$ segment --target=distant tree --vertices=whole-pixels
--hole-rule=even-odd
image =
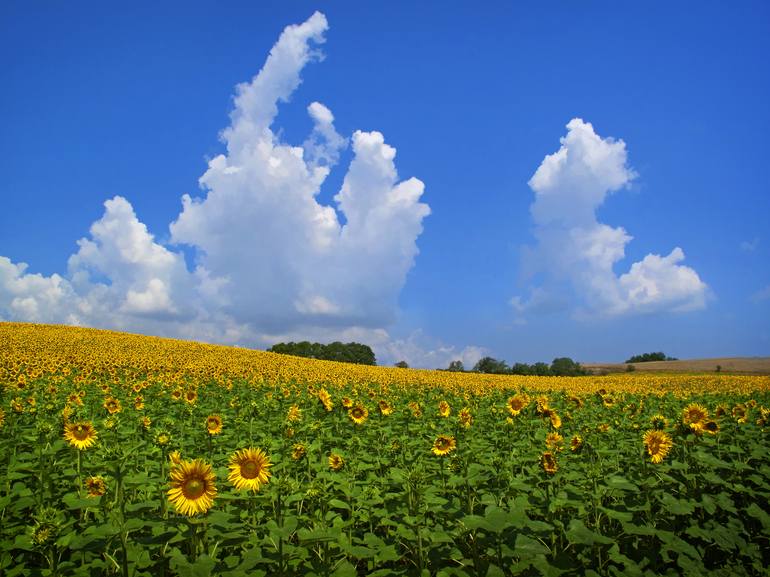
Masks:
[[[717,364],[716,367],[716,372],[721,372],[722,368],[721,365]]]
[[[476,364],[473,369],[474,372],[494,374],[503,374],[508,372],[507,364],[503,361],[500,361],[488,356],[479,360]]]
[[[543,362],[538,362],[531,366],[531,372],[530,374],[538,376],[551,376],[551,369],[549,365]]]
[[[636,369],[635,365],[631,364],[628,364],[626,367],[626,372],[632,372],[636,370]]]
[[[329,344],[313,343],[306,341],[301,342],[277,343],[267,350],[276,353],[325,360],[371,365],[376,365],[376,358],[371,348],[366,345],[352,342],[345,344],[338,341]]]
[[[550,367],[551,374],[558,376],[579,376],[588,374],[586,370],[578,363],[567,357],[563,357],[554,359]]]
[[[409,368],[409,366],[407,362],[402,360],[394,364],[395,367],[402,368]]]
[[[464,372],[465,370],[464,366],[462,361],[458,360],[455,360],[451,361],[447,369],[448,371],[457,372]]]
[[[668,357],[662,352],[651,352],[633,356],[624,362],[627,363],[652,362],[655,361],[672,361],[677,359],[673,357]]]
[[[529,375],[533,374],[533,370],[531,366],[525,363],[516,362],[518,363],[513,364],[510,370],[511,374],[524,375]]]

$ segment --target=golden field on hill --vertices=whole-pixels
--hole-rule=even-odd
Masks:
[[[0,323],[0,575],[247,576],[540,576],[766,575],[770,554],[770,377],[753,375],[625,373],[583,377],[522,377],[374,367],[305,359],[243,349],[72,327]]]

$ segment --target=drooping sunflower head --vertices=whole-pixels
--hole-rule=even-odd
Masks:
[[[333,471],[338,471],[342,469],[344,465],[344,459],[339,455],[335,453],[331,453],[328,458],[328,462],[330,469],[335,470]]]
[[[415,401],[412,401],[408,403],[408,407],[412,413],[413,417],[418,418],[422,417],[422,409],[419,403]]]
[[[348,411],[348,415],[351,420],[358,425],[360,425],[364,423],[368,417],[368,409],[360,403],[358,403],[352,407]]]
[[[293,460],[297,461],[304,457],[306,453],[306,448],[304,444],[300,443],[293,444],[291,456]]]
[[[217,414],[207,416],[206,425],[207,431],[209,435],[216,435],[221,433],[223,429],[222,420],[221,416]]]
[[[378,407],[382,415],[386,416],[391,415],[393,411],[393,407],[388,401],[384,400],[380,400],[378,403]]]
[[[214,483],[215,476],[210,465],[199,458],[192,461],[182,461],[170,470],[171,487],[167,493],[169,500],[176,510],[184,515],[190,516],[205,512],[213,506],[213,501],[218,491]]]
[[[318,397],[323,406],[326,411],[331,411],[333,408],[333,403],[330,395],[325,388],[321,388],[318,392]]]
[[[548,449],[552,451],[561,451],[563,447],[563,437],[558,433],[552,433],[547,434],[545,443]]]
[[[143,416],[140,422],[145,430],[149,430],[152,424],[152,421],[150,417],[147,416]]]
[[[551,411],[549,417],[550,417],[550,421],[553,428],[558,429],[562,426],[562,422],[561,418],[555,411]]]
[[[107,489],[106,484],[102,476],[91,476],[86,478],[84,482],[86,489],[88,493],[88,497],[99,497],[105,494]]]
[[[136,396],[134,400],[134,406],[135,410],[140,410],[144,408],[145,404],[144,405],[144,400],[142,396]]]
[[[703,423],[703,431],[709,434],[714,435],[718,433],[720,428],[718,423],[713,420],[708,420]]]
[[[656,463],[661,463],[669,453],[673,445],[672,439],[666,432],[658,430],[649,430],[644,434],[643,441],[647,452],[650,457],[651,462]]]
[[[570,450],[575,453],[579,452],[582,448],[584,442],[581,436],[575,434],[570,441]]]
[[[97,433],[92,424],[88,420],[75,423],[66,423],[64,427],[64,438],[73,446],[80,450],[86,449],[95,444],[97,439]]]
[[[458,415],[458,420],[461,426],[465,428],[469,428],[472,424],[473,418],[470,409],[466,407],[461,409]]]
[[[558,470],[558,466],[555,455],[552,452],[548,451],[542,454],[541,459],[541,463],[543,468],[546,473],[550,474],[554,474]]]
[[[290,408],[287,414],[287,421],[291,423],[292,422],[299,422],[301,419],[301,409],[297,404],[293,404]]]
[[[536,400],[537,408],[537,412],[542,415],[547,416],[550,414],[550,409],[549,402],[547,395],[540,395]]]
[[[662,430],[668,428],[669,424],[668,419],[662,415],[658,414],[651,417],[650,421],[653,429],[658,430]]]
[[[708,418],[708,409],[697,403],[691,403],[682,411],[682,422],[686,425],[690,425],[700,423],[704,421]]]
[[[443,435],[439,435],[434,441],[432,448],[433,453],[438,456],[444,456],[450,453],[456,449],[456,441],[453,436]]]
[[[441,400],[439,404],[438,410],[439,416],[446,418],[450,416],[451,412],[451,407],[445,400]]]
[[[172,467],[178,466],[182,461],[181,452],[178,450],[174,450],[169,453],[169,460],[171,464]]]
[[[228,480],[239,490],[249,490],[258,491],[261,485],[267,484],[271,475],[269,470],[272,465],[267,454],[260,448],[249,448],[235,452],[230,458]]]
[[[739,403],[733,407],[731,414],[736,419],[739,424],[745,424],[748,420],[748,416],[749,412],[747,407],[744,403]]]

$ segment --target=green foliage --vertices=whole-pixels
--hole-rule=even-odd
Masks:
[[[352,342],[345,344],[337,341],[327,344],[304,342],[277,343],[267,350],[271,352],[309,358],[368,365],[376,365],[376,358],[371,348],[363,344]]]
[[[458,372],[464,372],[465,370],[463,362],[459,360],[453,360],[455,361],[451,361],[447,369],[447,371]]]
[[[624,362],[626,363],[637,363],[641,362],[664,361],[673,361],[679,359],[672,357],[668,357],[662,352],[651,352],[633,356]]]
[[[394,364],[394,366],[398,368],[403,368],[405,369],[410,367],[406,361],[400,361]]]
[[[486,356],[479,360],[475,365],[473,369],[474,372],[493,374],[505,374],[509,372],[509,368],[505,362],[493,358],[489,356]]]

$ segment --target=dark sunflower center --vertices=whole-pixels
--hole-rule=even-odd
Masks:
[[[77,425],[74,430],[73,435],[77,440],[84,440],[88,438],[89,434],[87,428],[81,425]]]
[[[204,494],[206,486],[204,480],[197,478],[192,478],[187,480],[184,484],[183,488],[183,492],[186,498],[191,499],[198,499]]]
[[[449,441],[446,439],[438,439],[437,442],[437,447],[442,450],[444,450],[449,447]]]
[[[257,477],[259,472],[261,468],[259,464],[252,460],[245,461],[247,462],[242,463],[240,468],[242,477],[248,479],[252,479]]]

